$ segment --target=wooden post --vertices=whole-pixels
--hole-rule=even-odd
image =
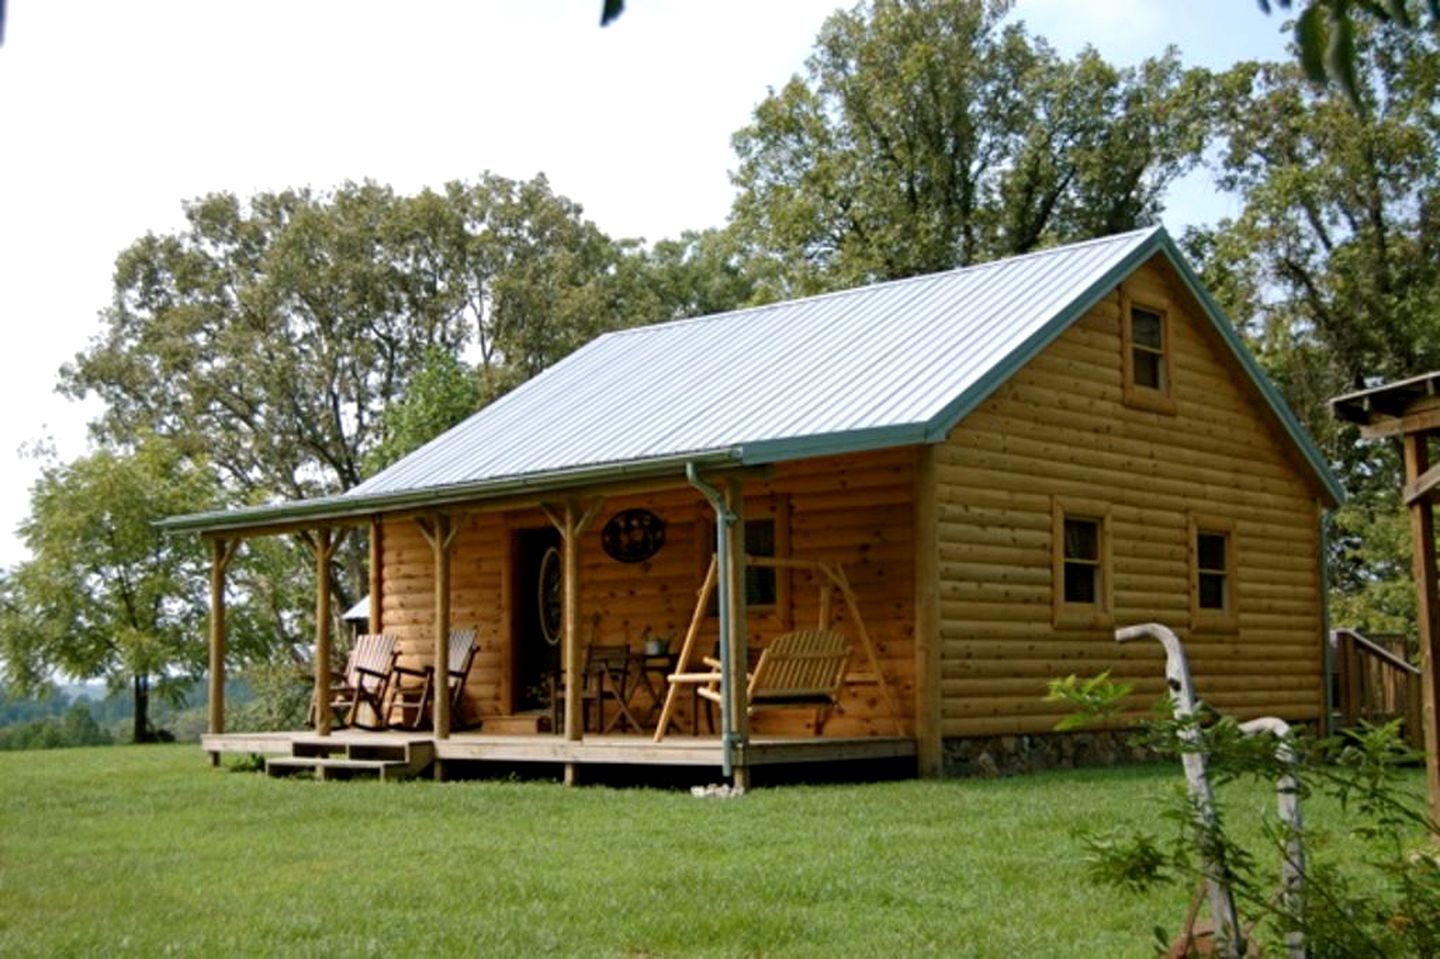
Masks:
[[[915,727],[918,773],[922,778],[938,777],[943,772],[943,748],[940,693],[941,661],[939,642],[939,576],[938,509],[934,447],[924,444],[919,450],[916,477],[915,500],[916,581],[914,627],[916,676],[915,685]]]
[[[368,632],[375,634],[383,633],[383,520],[377,515],[372,517],[370,523],[368,585],[369,597]]]
[[[210,587],[208,732],[213,735],[224,734],[224,696],[226,639],[224,587],[226,571],[239,541],[216,538],[211,540],[212,560]],[[219,752],[210,752],[211,765],[219,765]]]
[[[432,547],[434,590],[434,619],[433,672],[432,731],[435,739],[446,739],[450,736],[451,718],[449,691],[449,638],[451,626],[451,577],[450,568],[451,550],[458,528],[450,514],[437,512],[428,517],[417,517],[416,522],[427,542]],[[441,764],[437,761],[434,768],[437,779],[441,777]]]
[[[541,508],[562,536],[562,585],[563,595],[562,664],[565,682],[565,702],[564,735],[567,741],[583,740],[582,690],[583,652],[580,635],[581,623],[581,548],[583,535],[603,505],[603,498],[596,498],[584,512],[575,498],[568,498],[561,513],[544,504]],[[578,782],[578,771],[574,763],[566,763],[564,777],[567,787]]]
[[[1439,645],[1436,630],[1440,623],[1440,605],[1437,601],[1437,585],[1433,509],[1428,495],[1414,499],[1409,508],[1412,537],[1412,565],[1417,594],[1417,621],[1420,645],[1423,726],[1425,747],[1429,812],[1432,822],[1440,822],[1440,729],[1437,725],[1437,704],[1440,700],[1437,684],[1440,680]],[[1407,485],[1416,482],[1429,467],[1429,431],[1407,432],[1404,437],[1405,478]]]
[[[728,578],[728,615],[729,635],[727,645],[730,670],[730,708],[732,743],[739,750],[739,761],[733,765],[733,784],[743,789],[749,786],[748,768],[745,758],[749,735],[748,666],[748,631],[746,597],[746,552],[744,507],[742,482],[736,477],[728,477],[725,484],[726,506],[735,518],[725,531],[730,540],[728,548],[729,568],[720,572]]]
[[[332,532],[329,528],[318,529],[313,539],[316,577],[316,634],[315,663],[315,733],[320,736],[329,736],[331,732],[331,716],[329,703],[331,600],[329,565],[333,550]]]

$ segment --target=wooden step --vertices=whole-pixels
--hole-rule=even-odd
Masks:
[[[378,742],[314,741],[293,742],[291,756],[266,759],[266,774],[276,778],[302,771],[312,771],[318,780],[350,778],[356,775],[374,775],[382,781],[395,781],[414,778],[431,765],[434,758],[434,744],[428,740],[408,740],[393,742]]]

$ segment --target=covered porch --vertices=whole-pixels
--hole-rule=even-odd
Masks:
[[[330,516],[312,504],[295,504],[296,515],[266,515],[263,523],[218,513],[196,530],[212,544],[210,723],[201,746],[215,764],[225,752],[310,759],[406,745],[430,757],[436,776],[450,763],[557,763],[571,784],[585,766],[708,766],[742,786],[753,766],[914,758],[917,678],[913,450],[900,449],[756,469],[717,464],[669,463],[656,475],[564,484],[553,490],[454,493],[454,502],[332,503]],[[371,731],[337,728],[327,707],[318,709],[313,728],[269,733],[227,732],[224,705],[226,568],[242,540],[255,535],[296,535],[311,548],[316,570],[314,702],[326,703],[331,671],[339,662],[328,576],[338,542],[356,533],[368,537],[371,632],[396,635],[405,664],[445,674],[452,628],[477,629],[477,655],[460,697],[435,696],[422,731]],[[758,658],[777,636],[823,623],[854,640],[843,694],[827,723],[806,709],[752,713],[745,686]],[[625,722],[613,702],[587,703],[584,681],[589,650],[608,643],[627,649],[640,671],[657,636],[666,646]],[[618,559],[609,546],[616,517],[641,512],[661,523],[663,548],[640,559]],[[699,684],[677,690],[665,714],[666,670],[714,670],[713,725],[692,703]],[[547,643],[537,620],[549,588],[559,634]],[[537,555],[553,552],[559,581],[543,582]],[[838,594],[816,587],[836,570],[846,587]],[[548,700],[541,690],[546,675],[555,677]]]

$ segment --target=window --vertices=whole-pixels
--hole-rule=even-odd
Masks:
[[[1053,597],[1055,626],[1104,626],[1110,623],[1112,590],[1110,564],[1108,504],[1057,498],[1053,504]]]
[[[1123,373],[1123,398],[1127,405],[1162,413],[1175,414],[1175,407],[1172,386],[1173,368],[1170,325],[1168,311],[1162,306],[1134,301],[1123,286],[1120,295],[1122,325]]]
[[[1192,627],[1200,629],[1233,629],[1236,625],[1236,592],[1234,526],[1232,521],[1220,517],[1192,515],[1189,522],[1190,544],[1190,583]]]
[[[758,500],[747,500],[745,504],[745,550],[750,557],[787,557],[789,553],[789,520],[788,497],[772,496]],[[744,571],[747,611],[751,614],[780,616],[783,626],[788,628],[789,610],[789,577],[786,571],[772,566],[747,565]],[[699,507],[697,554],[697,578],[702,581],[716,550],[714,515],[707,503]],[[718,588],[711,596],[707,608],[707,616],[718,616]]]

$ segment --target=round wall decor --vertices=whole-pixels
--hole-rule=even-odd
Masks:
[[[609,519],[601,533],[602,546],[607,555],[621,563],[638,563],[650,558],[663,547],[665,539],[665,523],[658,515],[645,508],[632,508],[618,512]]]

